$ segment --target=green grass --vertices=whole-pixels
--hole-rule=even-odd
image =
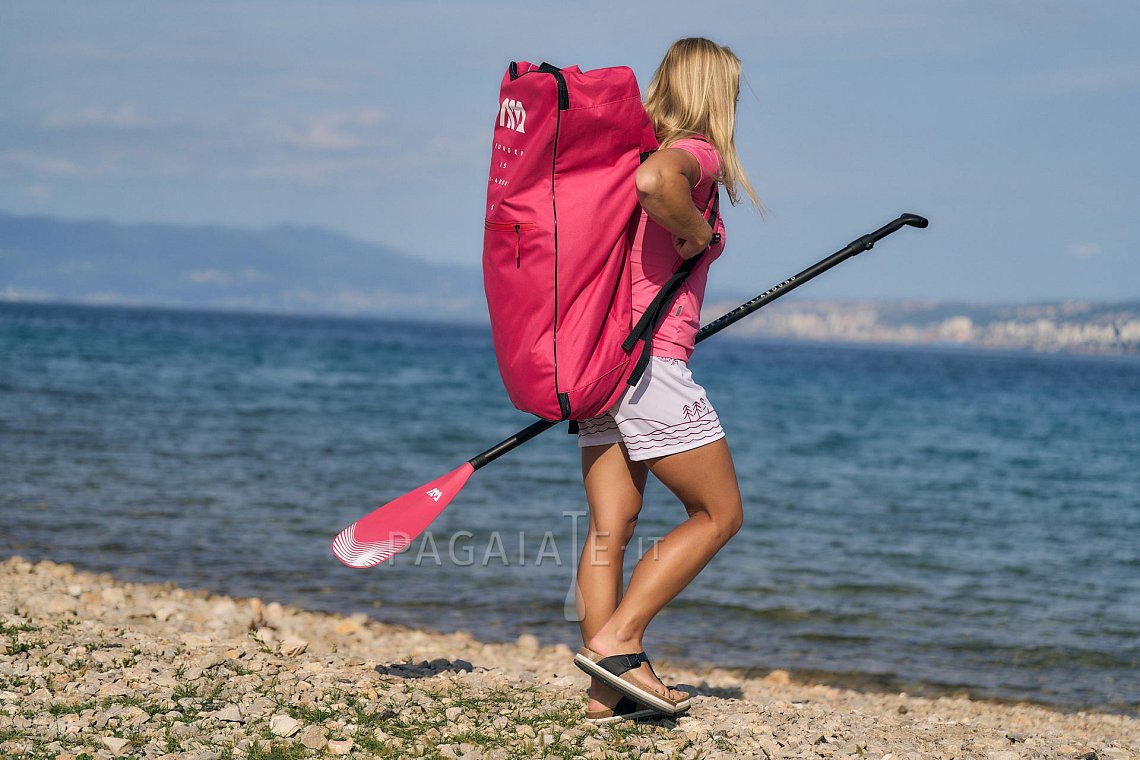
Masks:
[[[94,699],[86,702],[72,704],[60,703],[54,703],[49,706],[48,713],[54,716],[59,716],[71,714],[79,714],[86,710],[95,709],[97,705]]]
[[[248,760],[298,760],[306,757],[308,750],[302,745],[284,741],[275,741],[270,743],[268,747],[262,747],[260,741],[254,740],[249,749],[247,755]]]
[[[37,632],[42,628],[28,623],[7,624],[0,621],[0,635],[13,635],[21,633]]]
[[[259,649],[262,653],[271,654],[274,652],[273,648],[259,636],[257,632],[252,630],[247,633],[249,638],[257,644]]]

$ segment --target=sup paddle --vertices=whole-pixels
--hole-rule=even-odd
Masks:
[[[332,542],[332,552],[343,564],[356,568],[368,568],[383,562],[411,544],[452,501],[474,472],[552,427],[559,422],[540,419],[469,460],[454,470],[380,507],[343,530]],[[701,328],[695,338],[698,343],[851,257],[872,248],[877,241],[906,226],[926,228],[928,219],[912,214],[902,214],[896,219],[873,232],[860,237],[832,255],[778,284]]]

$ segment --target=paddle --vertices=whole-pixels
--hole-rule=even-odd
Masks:
[[[367,568],[381,563],[405,548],[427,528],[461,490],[474,472],[559,423],[543,419],[535,422],[474,457],[456,469],[380,507],[343,530],[332,542],[332,552],[342,563],[355,568]],[[898,218],[875,231],[857,239],[839,251],[773,287],[701,328],[696,337],[697,343],[708,338],[767,304],[849,258],[872,248],[877,241],[906,226],[924,228],[929,224],[925,218],[912,214],[902,214]]]

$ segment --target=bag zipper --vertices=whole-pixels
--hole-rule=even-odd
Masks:
[[[515,222],[495,222],[485,221],[485,229],[492,231],[496,231],[505,232],[514,231],[516,238],[516,268],[521,268],[521,232],[525,230],[527,231],[536,229],[537,225],[535,223]]]

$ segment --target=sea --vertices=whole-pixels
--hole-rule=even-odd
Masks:
[[[576,443],[562,424],[479,470],[422,537],[387,563],[367,570],[345,568],[330,553],[330,542],[343,527],[510,436],[535,419],[512,408],[500,383],[487,327],[409,321],[0,303],[0,556],[49,559],[133,581],[162,582],[441,631],[465,630],[482,640],[508,641],[529,633],[544,643],[580,644],[578,628],[566,605],[587,514]],[[1038,702],[1066,710],[1140,711],[1140,359],[990,352],[958,347],[869,347],[747,340],[728,331],[699,346],[691,365],[726,427],[745,502],[745,526],[649,628],[645,648],[657,659],[734,668],[753,676],[780,668],[806,680],[851,688]],[[686,516],[678,500],[651,481],[627,567]]]

